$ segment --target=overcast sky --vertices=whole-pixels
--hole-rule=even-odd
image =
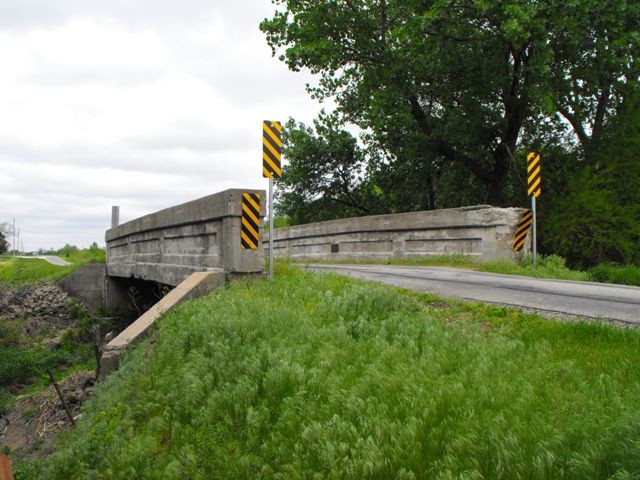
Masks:
[[[105,229],[110,225],[111,205],[121,205],[121,222],[228,188],[267,188],[267,181],[261,177],[261,121],[267,119],[286,121],[289,116],[310,123],[322,106],[307,96],[304,85],[314,79],[304,73],[292,73],[273,56],[257,24],[273,12],[270,0],[101,0],[3,0],[0,6],[0,223],[16,220],[25,250],[60,246],[70,242],[84,248],[95,241],[103,246]]]

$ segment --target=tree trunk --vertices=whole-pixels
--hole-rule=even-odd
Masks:
[[[487,202],[494,206],[502,206],[503,198],[503,192],[509,170],[510,158],[506,147],[504,144],[500,144],[493,154],[494,160],[494,166],[490,181],[488,183]]]

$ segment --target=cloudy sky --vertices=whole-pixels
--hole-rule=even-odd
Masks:
[[[95,241],[104,245],[104,231],[109,225],[112,204],[121,206],[121,222],[228,188],[266,188],[268,184],[261,176],[261,123],[264,118],[285,121],[290,116],[309,123],[322,107],[306,95],[305,84],[314,80],[305,73],[292,73],[274,57],[258,27],[260,20],[270,15],[274,7],[269,0],[101,0],[0,0],[0,224],[15,218],[25,250],[63,246],[66,242],[84,247]]]

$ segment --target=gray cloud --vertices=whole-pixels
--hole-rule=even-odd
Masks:
[[[291,73],[272,56],[257,25],[274,7],[266,0],[228,2],[159,0],[88,2],[84,0],[23,0],[0,3],[0,60],[4,65],[0,83],[0,196],[0,223],[16,218],[26,249],[58,247],[70,242],[85,247],[94,241],[103,242],[104,231],[108,225],[111,205],[121,205],[123,221],[227,188],[265,188],[267,184],[261,175],[261,123],[265,118],[285,121],[290,116],[309,122],[321,108],[308,98],[303,87],[310,79],[309,75]]]
[[[240,13],[235,6],[246,2],[228,2],[232,5],[206,0],[109,0],[98,2],[83,0],[22,0],[14,2],[8,1],[0,3],[0,29],[25,29],[37,27],[44,28],[60,24],[71,18],[80,16],[112,19],[137,27],[152,25],[169,27],[199,25],[207,21],[207,17],[211,16],[221,9],[232,14]],[[247,2],[257,4],[261,2]]]

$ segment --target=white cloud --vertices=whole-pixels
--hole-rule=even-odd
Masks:
[[[16,219],[26,249],[58,247],[70,242],[84,247],[95,241],[102,243],[110,218],[111,205],[120,205],[123,221],[230,187],[266,188],[266,182],[261,176],[261,123],[265,118],[285,120],[290,116],[309,123],[321,107],[308,98],[303,86],[312,79],[303,73],[293,73],[273,57],[257,25],[270,14],[273,7],[267,0],[246,0],[231,2],[156,0],[89,2],[82,0],[25,0],[0,3],[0,60],[4,70],[0,78],[0,222]]]

